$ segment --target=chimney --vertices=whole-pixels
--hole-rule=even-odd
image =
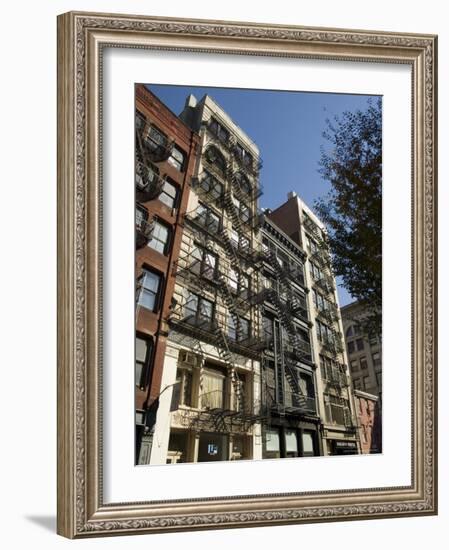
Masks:
[[[292,199],[297,197],[297,193],[295,191],[291,191],[287,193],[287,196],[288,200]]]

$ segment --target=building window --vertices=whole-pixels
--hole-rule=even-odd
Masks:
[[[314,437],[313,432],[309,431],[303,431],[302,436],[302,444],[303,456],[306,457],[315,456],[315,452]]]
[[[151,163],[147,164],[138,161],[136,162],[135,179],[136,185],[139,190],[145,190],[145,187],[155,185],[160,177],[159,170],[156,166]]]
[[[170,157],[168,159],[168,163],[175,167],[178,171],[182,172],[184,168],[185,160],[186,156],[184,152],[176,146],[174,146],[171,153]]]
[[[187,462],[188,446],[188,431],[178,431],[180,432],[171,431],[170,433],[166,463],[169,464],[179,463],[183,463]]]
[[[147,134],[145,140],[146,144],[150,150],[154,152],[159,148],[166,147],[167,143],[168,143],[167,136],[157,128],[154,126],[150,126]]]
[[[231,228],[230,232],[230,236],[231,244],[234,248],[241,250],[246,250],[250,247],[250,242],[248,238],[238,233],[235,229]]]
[[[142,338],[137,336],[135,343],[135,354],[136,358],[135,365],[135,385],[142,389],[144,389],[148,382],[149,367],[153,346],[153,340],[150,338]]]
[[[347,343],[347,345],[348,353],[350,354],[354,353],[355,349],[355,343],[352,341],[351,341]]]
[[[383,373],[380,372],[376,373],[376,380],[379,391],[381,391],[382,385],[382,374]]]
[[[192,370],[185,368],[178,368],[177,373],[176,382],[180,385],[178,386],[179,396],[179,404],[189,407],[192,406],[192,397],[193,379],[193,375]]]
[[[201,380],[202,389],[201,394],[201,404],[202,408],[217,409],[215,408],[223,409],[225,405],[225,385],[226,377],[222,370],[207,366],[209,367],[203,369]]]
[[[360,357],[360,365],[362,370],[369,368],[367,362],[366,357]]]
[[[360,351],[364,349],[364,344],[363,339],[358,339],[356,340],[357,350]]]
[[[264,458],[270,459],[279,458],[281,457],[280,448],[280,434],[278,429],[273,428],[271,429],[265,429],[265,440]]]
[[[363,389],[361,383],[361,379],[359,378],[353,378],[353,385],[354,389],[358,390],[362,390]]]
[[[166,180],[163,185],[162,190],[159,196],[159,200],[165,204],[170,208],[175,208],[177,203],[178,191],[177,187],[171,182]]]
[[[348,400],[331,395],[325,393],[325,401],[326,415],[328,422],[340,425],[346,425],[347,421],[350,417],[350,413],[349,404]]]
[[[224,157],[220,151],[216,147],[212,146],[207,149],[205,153],[205,157],[208,163],[214,166],[221,174],[225,174],[226,170],[226,161]]]
[[[232,449],[231,460],[240,460],[245,458],[245,442],[243,436],[240,436],[234,435],[232,441]]]
[[[363,376],[363,389],[366,391],[370,386],[370,381],[369,376],[365,376],[364,378]]]
[[[195,244],[192,254],[192,262],[190,267],[192,271],[201,276],[205,278],[213,280],[216,276],[218,261],[217,255]]]
[[[190,292],[186,300],[185,309],[185,313],[186,317],[193,317],[196,321],[207,322],[212,322],[214,310],[213,306],[213,302],[209,301],[204,298]]]
[[[161,276],[149,270],[143,269],[142,272],[140,293],[139,295],[138,304],[152,311],[156,310],[161,287]]]
[[[372,354],[373,365],[376,367],[381,365],[381,361],[380,354],[379,352],[376,352]]]
[[[202,203],[199,203],[197,210],[197,220],[208,230],[213,233],[217,233],[221,227],[221,217],[214,212],[209,208]]]
[[[353,333],[353,328],[351,325],[346,331],[346,337],[350,337],[353,336],[354,332]]]
[[[206,193],[208,193],[212,200],[216,200],[223,196],[223,185],[207,171],[204,171],[205,175],[201,182],[201,186]]]
[[[250,167],[251,167],[253,160],[252,155],[242,146],[238,143],[236,145],[235,151],[238,158],[242,161],[245,166]]]
[[[359,365],[357,360],[352,360],[351,359],[350,364],[351,371],[355,372],[359,370]]]
[[[250,211],[248,206],[243,202],[233,195],[232,197],[232,201],[236,210],[237,210],[238,214],[238,215],[243,222],[248,222],[250,217]]]
[[[224,143],[227,143],[229,139],[229,131],[221,124],[215,119],[211,117],[209,124],[209,128],[212,134],[214,134],[218,139]]]
[[[163,254],[167,254],[169,246],[170,235],[170,231],[169,227],[164,224],[160,223],[159,221],[155,221],[151,239],[148,244],[149,247]]]
[[[298,457],[299,453],[297,435],[295,430],[285,429],[285,444],[286,456],[287,458],[292,457]]]
[[[235,318],[231,315],[229,315],[228,322],[228,334],[229,338],[235,341],[243,341],[249,338],[250,332],[250,321],[244,318],[240,317]]]
[[[141,130],[143,129],[146,123],[146,119],[145,117],[140,111],[136,110],[135,115],[135,123],[136,129]]]
[[[147,222],[148,222],[149,215],[148,210],[144,207],[140,205],[136,205],[135,217],[136,223],[136,227],[143,231],[145,230]]]
[[[242,318],[239,318],[239,325],[240,330],[239,337],[240,340],[245,340],[249,338],[250,334],[250,321],[246,319]]]

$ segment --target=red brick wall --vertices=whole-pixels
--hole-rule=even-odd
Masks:
[[[155,345],[151,378],[147,387],[143,390],[136,387],[136,408],[142,409],[153,401],[159,394],[161,390],[161,381],[166,345],[166,322],[173,294],[175,278],[173,274],[174,264],[179,255],[182,233],[182,217],[186,210],[190,186],[190,182],[196,163],[196,156],[199,149],[199,136],[193,132],[153,94],[142,85],[136,85],[136,107],[147,119],[152,124],[166,134],[169,140],[174,140],[176,145],[186,153],[186,160],[185,169],[181,172],[167,162],[156,163],[161,176],[167,176],[177,184],[180,194],[177,210],[172,210],[156,198],[142,204],[148,211],[150,219],[154,215],[171,228],[171,248],[166,256],[146,246],[136,251],[136,278],[144,266],[151,267],[163,276],[164,281],[162,298],[159,303],[159,308],[154,312],[142,307],[137,307],[136,324],[136,331],[153,337]]]

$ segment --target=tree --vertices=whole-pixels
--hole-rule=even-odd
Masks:
[[[342,277],[343,283],[351,295],[359,301],[370,312],[365,327],[369,332],[381,333],[382,277],[382,122],[381,99],[369,100],[367,110],[347,111],[332,121],[327,120],[323,136],[331,146],[321,150],[320,167],[319,172],[332,186],[328,194],[316,201],[315,208],[328,229],[328,242],[332,257],[335,275]]]

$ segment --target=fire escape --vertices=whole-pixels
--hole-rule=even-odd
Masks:
[[[154,132],[150,124],[140,116],[138,116],[138,124],[136,124],[136,165],[135,170],[136,192],[136,250],[145,247],[151,239],[154,223],[154,217],[149,215],[148,211],[143,204],[157,198],[161,192],[165,183],[165,179],[160,176],[157,164],[166,161],[169,157],[173,148],[174,142],[168,140],[161,134]]]
[[[327,298],[316,304],[317,318],[324,323],[331,330],[321,338],[321,351],[331,356],[332,367],[327,373],[327,388],[334,391],[334,398],[344,411],[344,425],[348,430],[355,431],[356,427],[350,411],[345,404],[344,390],[348,391],[350,384],[345,365],[333,359],[344,351],[343,339],[338,328],[338,323],[340,316],[338,308],[334,301],[335,284],[333,278],[326,272],[330,272],[331,261],[329,248],[326,237],[316,223],[304,213],[303,218],[304,228],[312,239],[313,244],[309,248],[309,260],[319,267],[321,275],[313,280],[315,287]],[[337,330],[334,329],[337,324]]]
[[[173,303],[169,323],[172,329],[171,338],[182,343],[186,337],[190,348],[203,357],[202,343],[213,345],[217,351],[221,363],[226,369],[230,377],[233,393],[224,396],[219,406],[210,405],[206,395],[200,395],[201,409],[183,412],[183,424],[192,429],[230,432],[236,430],[242,433],[247,431],[256,423],[264,420],[259,400],[250,399],[243,389],[243,373],[239,374],[236,356],[242,356],[254,360],[260,360],[263,341],[259,338],[255,312],[257,306],[251,299],[257,280],[258,256],[251,246],[251,238],[241,240],[237,243],[232,240],[217,215],[211,216],[206,207],[200,205],[195,210],[184,214],[184,225],[190,229],[198,245],[188,252],[182,249],[174,268],[177,280],[198,297],[197,310],[192,310],[184,297],[181,303]],[[232,157],[219,165],[217,153],[210,150],[210,143],[222,146],[212,134],[203,158],[207,170],[200,177],[192,179],[192,186],[195,192],[204,203],[224,209],[234,228],[251,236],[256,227],[254,219],[242,219],[231,197],[242,192],[236,190]],[[202,299],[210,299],[211,294],[213,306],[211,311],[202,310],[200,304]],[[252,206],[255,200],[252,189],[246,199]],[[211,256],[218,248],[221,252],[212,263]],[[250,282],[244,287],[240,286],[243,280]],[[231,277],[231,270],[237,279]]]
[[[310,326],[307,308],[306,299],[294,292],[292,282],[298,283],[303,286],[305,284],[303,271],[292,264],[280,261],[276,253],[272,248],[265,247],[260,254],[262,259],[273,271],[276,282],[275,286],[264,290],[261,296],[255,298],[261,302],[268,302],[273,306],[280,324],[279,330],[275,331],[272,340],[268,342],[266,349],[274,351],[275,363],[275,371],[276,387],[275,396],[270,395],[270,390],[266,384],[267,406],[283,416],[287,414],[316,414],[315,398],[305,394],[300,384],[300,376],[297,366],[298,362],[312,363],[312,351],[310,343],[305,340],[298,331],[293,320],[294,316],[300,318]],[[267,364],[271,358],[265,352],[264,361],[265,382],[267,382]],[[286,403],[287,393],[291,394],[291,404]],[[285,382],[289,383],[288,391],[285,386]]]

